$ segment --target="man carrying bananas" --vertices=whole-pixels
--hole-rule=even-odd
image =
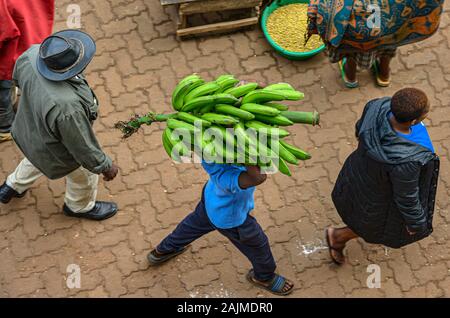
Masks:
[[[82,74],[94,56],[96,49],[95,41],[88,35],[80,31],[67,30],[56,33],[44,40],[41,45],[34,45],[19,58],[15,66],[13,78],[22,93],[18,110],[11,132],[14,140],[25,156],[21,163],[0,188],[0,202],[7,204],[14,198],[21,198],[38,178],[44,175],[50,179],[66,178],[67,184],[63,211],[67,216],[97,220],[103,220],[116,214],[118,208],[114,202],[96,202],[98,175],[103,174],[105,181],[112,181],[116,176],[119,170],[102,150],[93,132],[92,125],[97,116],[98,106],[96,97]]]
[[[164,263],[186,251],[191,243],[197,239],[211,232],[216,230],[229,239],[249,260],[253,266],[247,276],[249,282],[274,294],[284,296],[293,292],[294,284],[285,278],[275,273],[276,265],[270,247],[269,241],[256,219],[249,214],[254,208],[254,195],[255,187],[264,183],[268,176],[262,173],[258,166],[241,166],[225,164],[210,163],[203,161],[202,165],[210,177],[203,191],[201,200],[194,211],[183,220],[177,227],[174,232],[164,239],[148,256],[149,263],[154,266]]]

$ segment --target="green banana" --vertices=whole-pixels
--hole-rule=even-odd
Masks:
[[[210,104],[205,106],[204,106],[199,109],[198,110],[198,114],[202,115],[203,114],[207,113],[212,112],[214,108],[214,104]]]
[[[319,113],[315,111],[313,112],[288,111],[284,111],[280,114],[295,123],[308,124],[315,126],[320,124],[320,117]]]
[[[287,100],[294,101],[303,100],[304,98],[304,93],[298,91],[286,90],[279,90],[276,92],[278,92],[284,95],[284,98]]]
[[[191,149],[192,137],[187,141],[183,139],[176,140],[173,136],[172,137],[173,131],[171,130],[169,137],[169,139],[172,143],[173,148],[172,149],[172,155],[177,157],[189,156],[191,152]]]
[[[286,83],[276,83],[278,84],[273,84],[266,87],[263,89],[270,90],[288,90],[295,91],[295,90],[290,84]]]
[[[270,130],[276,128],[276,127],[254,120],[252,120],[244,123],[245,127],[254,129],[258,130],[259,129],[266,129]]]
[[[292,164],[294,165],[298,165],[299,163],[299,162],[294,154],[293,154],[287,149],[279,142],[278,148],[279,150],[279,154],[280,158],[281,158],[287,162]]]
[[[176,140],[173,136],[173,130],[170,128],[168,127],[167,126],[163,132],[164,135],[165,133],[167,140],[171,141],[170,142],[172,147],[177,143],[180,141],[178,140]]]
[[[271,150],[271,148],[266,145],[265,145],[259,141],[258,141],[257,145],[258,153],[258,157],[260,158],[273,159],[271,160],[278,158],[278,155]]]
[[[207,128],[210,129],[213,131],[220,133],[224,141],[226,141],[226,143],[234,147],[235,145],[235,136],[229,131],[232,129],[228,129],[224,127],[216,125],[211,126],[213,127]]]
[[[240,121],[230,116],[213,113],[205,113],[207,114],[203,114],[201,118],[212,123],[222,125],[228,126],[238,124],[239,122]]]
[[[234,135],[229,132],[226,128],[219,126],[214,126],[208,128],[207,132],[208,131],[212,133],[217,136],[217,135],[221,135],[221,140],[215,138],[213,142],[215,147],[216,153],[219,158],[223,161],[217,163],[224,163],[223,160],[224,158],[226,163],[230,163],[231,159],[235,160],[235,139]],[[233,152],[229,152],[229,148],[233,148]]]
[[[183,84],[185,82],[190,80],[194,80],[201,79],[201,77],[197,74],[193,73],[195,74],[189,75],[187,76],[180,81],[179,84]]]
[[[250,139],[245,130],[245,126],[243,121],[240,121],[240,122],[234,125],[234,129],[236,137],[237,137],[246,143],[250,143]]]
[[[204,84],[204,80],[199,77],[195,75],[191,75],[180,82],[175,89],[172,96],[172,104],[175,110],[179,110],[183,107],[184,103],[185,96],[190,92],[200,86]]]
[[[216,145],[215,145],[214,141],[207,142],[203,139],[200,141],[202,145],[201,149],[201,153],[198,155],[202,158],[207,161],[216,161],[217,157]]]
[[[185,104],[199,97],[211,95],[217,92],[220,88],[220,87],[217,83],[213,82],[209,82],[202,85],[196,88],[191,91],[185,96],[184,101]]]
[[[220,76],[214,81],[218,83],[218,84],[220,83],[227,80],[231,79],[235,79],[234,75],[228,74],[224,74]]]
[[[202,157],[202,154],[203,150],[207,145],[207,143],[203,140],[204,134],[204,132],[203,131],[199,131],[195,133],[194,133],[191,139],[191,141],[192,151],[200,157]]]
[[[280,141],[280,144],[289,151],[297,158],[304,161],[304,160],[308,160],[312,158],[312,156],[308,153],[292,145],[287,143],[284,141]]]
[[[242,101],[242,104],[252,103],[261,104],[268,102],[275,101],[281,101],[286,99],[284,93],[280,93],[280,91],[269,90],[265,89],[258,89],[260,90],[255,90],[251,92],[246,95],[245,96]]]
[[[211,95],[214,97],[214,101],[216,105],[219,104],[223,104],[234,105],[238,103],[239,101],[237,98],[232,95],[224,93],[219,93],[221,94]]]
[[[255,116],[251,113],[242,109],[232,106],[223,104],[219,104],[215,106],[215,108],[216,112],[222,114],[226,115],[230,115],[247,121],[255,118]]]
[[[243,154],[245,157],[243,161],[247,164],[256,165],[258,156],[257,149],[257,143],[256,145],[257,138],[256,134],[251,137],[247,133],[245,129],[244,123],[242,121],[234,126],[234,133],[236,137],[236,144],[238,152],[238,158],[241,159],[239,162],[242,163],[242,156]]]
[[[209,127],[211,126],[211,122],[208,121],[201,118],[188,113],[183,112],[179,112],[177,115],[177,119],[194,125],[197,123],[201,123],[203,127]]]
[[[179,163],[181,161],[180,157],[177,157],[176,154],[180,152],[173,152],[174,145],[172,143],[170,137],[169,139],[169,134],[171,134],[171,131],[169,130],[165,130],[162,135],[162,138],[163,146],[165,150],[169,157],[170,158],[174,161]]]
[[[264,106],[272,107],[279,110],[280,111],[288,111],[289,107],[289,106],[283,104],[272,102],[268,103],[265,103]]]
[[[279,138],[284,138],[290,135],[290,134],[287,130],[271,126],[258,121],[252,121],[248,121],[244,124],[247,128],[254,129],[259,132],[261,130],[266,129],[266,132],[270,135],[278,134]]]
[[[270,125],[283,126],[291,126],[295,124],[292,121],[285,117],[281,115],[274,117],[256,114],[255,115],[255,119],[262,122]]]
[[[237,103],[238,99],[231,95],[222,93],[220,94],[198,97],[192,100],[186,104],[182,107],[181,111],[186,112],[191,112],[195,110],[202,110],[203,107],[219,104],[226,104],[233,105]]]
[[[267,163],[259,163],[259,166],[262,168],[269,168],[270,171],[274,171],[272,170],[275,169],[279,172],[290,177],[292,176],[291,172],[288,166],[285,161],[281,158],[277,158],[277,159],[271,161]],[[275,163],[276,161],[277,163],[277,164]]]
[[[232,76],[230,77],[226,77],[222,79],[218,79],[215,81],[220,87],[220,89],[216,92],[218,93],[222,93],[226,91],[227,90],[234,88],[239,82],[240,81],[236,79]]]
[[[167,122],[167,127],[168,127],[173,130],[178,129],[185,129],[189,131],[190,133],[194,133],[195,131],[195,126],[186,122],[171,118]]]
[[[292,174],[288,166],[285,161],[281,158],[279,158],[279,161],[278,168],[281,173],[290,177],[292,176]]]
[[[162,138],[163,146],[165,150],[169,157],[173,156],[172,155],[172,150],[173,146],[172,144],[169,140],[166,135],[166,131],[164,131],[162,135]]]
[[[237,98],[244,96],[257,89],[259,85],[258,83],[249,83],[236,87],[234,87],[225,91],[225,93],[231,94],[232,95]]]
[[[185,144],[182,140],[172,147],[172,156],[175,156],[176,158],[189,156],[191,152],[191,145],[189,145]]]
[[[274,117],[280,115],[281,112],[273,107],[265,106],[258,104],[250,103],[246,103],[241,106],[240,109],[244,110],[253,114],[257,114]]]
[[[213,105],[214,107],[215,101],[215,97],[213,96],[201,96],[203,97],[198,97],[185,104],[181,109],[182,112],[191,112],[195,110],[199,110],[209,105]]]

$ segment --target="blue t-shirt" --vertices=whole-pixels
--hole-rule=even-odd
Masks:
[[[405,134],[398,132],[397,131],[397,135],[417,144],[418,144],[428,149],[432,152],[434,153],[435,151],[426,127],[422,122],[411,127],[411,133],[409,134]]]
[[[242,189],[239,185],[239,177],[241,173],[246,171],[245,167],[233,165],[209,163],[203,161],[202,166],[209,175],[210,179],[205,188],[205,203],[207,215],[214,226],[220,229],[228,229],[237,227],[243,224],[247,218],[249,213],[254,209],[254,197],[255,187],[247,189]]]

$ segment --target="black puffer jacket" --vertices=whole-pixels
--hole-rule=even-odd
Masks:
[[[439,158],[426,148],[398,136],[391,126],[387,116],[391,109],[389,97],[371,101],[367,104],[362,117],[356,127],[356,133],[359,139],[358,149],[350,155],[340,173],[332,194],[333,201],[338,212],[347,226],[366,241],[370,243],[381,244],[394,248],[399,248],[422,239],[430,235],[433,231],[432,222],[433,218],[439,171]],[[418,234],[412,236],[408,233],[406,227]]]

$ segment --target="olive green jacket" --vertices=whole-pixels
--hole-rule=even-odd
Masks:
[[[53,82],[41,77],[36,68],[36,61],[39,50],[39,45],[34,45],[17,60],[13,75],[13,79],[22,92],[18,109],[12,128],[12,135],[16,143],[27,159],[46,176],[51,179],[56,179],[66,176],[81,166],[95,174],[100,174],[111,167],[112,161],[102,150],[93,132],[92,123],[97,117],[98,105],[95,95],[92,91],[82,75],[64,82]]]

